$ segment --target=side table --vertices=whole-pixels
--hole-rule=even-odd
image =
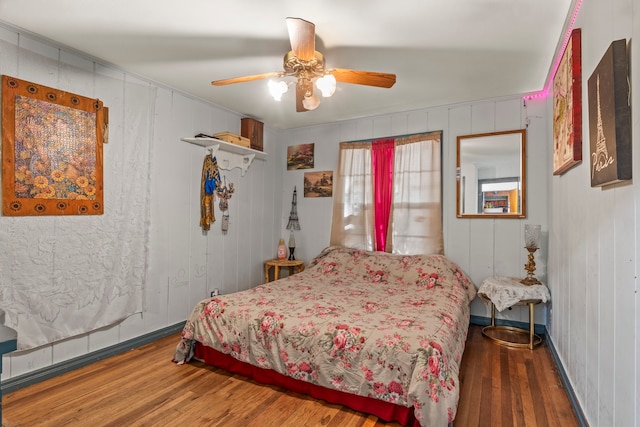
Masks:
[[[303,261],[299,260],[277,259],[272,259],[264,262],[265,270],[265,283],[270,282],[270,271],[272,267],[274,270],[274,281],[279,279],[279,272],[281,267],[288,267],[289,271],[289,275],[296,273],[302,272],[305,267]]]
[[[508,346],[532,349],[542,342],[542,338],[535,334],[534,309],[535,305],[548,302],[550,298],[549,290],[544,284],[534,285],[525,285],[520,283],[520,278],[496,276],[485,279],[478,290],[478,295],[491,303],[491,324],[482,329],[482,335],[500,344]],[[529,331],[520,328],[507,326],[496,326],[495,321],[495,312],[496,308],[500,311],[516,305],[527,305],[529,309]],[[501,331],[528,336],[528,343],[510,340],[504,337]]]

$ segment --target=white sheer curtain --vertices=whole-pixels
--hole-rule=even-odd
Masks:
[[[393,198],[387,236],[386,251],[401,254],[443,254],[443,246],[441,191],[441,131],[395,138],[393,185]],[[364,142],[344,142],[340,144],[338,169],[334,181],[334,202],[330,244],[369,250],[375,250],[374,223],[373,190],[374,182],[371,169],[371,141]]]
[[[390,238],[387,245],[387,251],[400,254],[444,254],[442,224],[441,181],[441,132],[434,132],[429,134],[396,139],[394,157],[394,188],[392,210],[389,231]]]
[[[373,185],[371,167],[371,144],[366,142],[342,142],[340,146],[338,169],[334,178],[333,213],[330,244],[368,250],[374,250]]]

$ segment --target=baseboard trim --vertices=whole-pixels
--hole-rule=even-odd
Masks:
[[[0,387],[0,396],[74,370],[96,362],[131,350],[158,340],[164,337],[178,332],[183,329],[185,322],[181,322],[158,330],[96,351],[31,372],[3,381]]]
[[[590,427],[580,405],[559,357],[551,339],[549,339],[548,332],[545,325],[539,324],[535,324],[534,329],[536,334],[540,335],[544,335],[555,365],[559,373],[561,381],[566,391],[573,411],[576,417],[580,427]],[[523,322],[506,320],[504,319],[496,319],[496,324],[500,325],[516,327],[528,330],[530,324]],[[475,325],[484,326],[490,325],[491,320],[489,317],[470,315],[470,323]]]
[[[553,344],[553,341],[547,337],[547,344],[559,373],[563,385],[566,391],[575,415],[581,427],[589,427],[589,424],[580,405],[567,375],[557,352]]]

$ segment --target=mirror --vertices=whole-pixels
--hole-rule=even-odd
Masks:
[[[457,204],[456,209],[457,217],[502,218],[524,218],[526,214],[525,156],[526,138],[526,130],[515,130],[482,134],[457,136],[457,159],[456,180]]]

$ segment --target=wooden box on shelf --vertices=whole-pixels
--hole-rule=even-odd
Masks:
[[[263,123],[259,121],[252,118],[241,118],[241,133],[242,137],[248,138],[250,142],[250,148],[255,149],[253,150],[263,151]]]
[[[245,147],[250,147],[250,140],[247,138],[228,132],[220,132],[222,133],[217,133],[212,136],[217,139],[237,145]]]

